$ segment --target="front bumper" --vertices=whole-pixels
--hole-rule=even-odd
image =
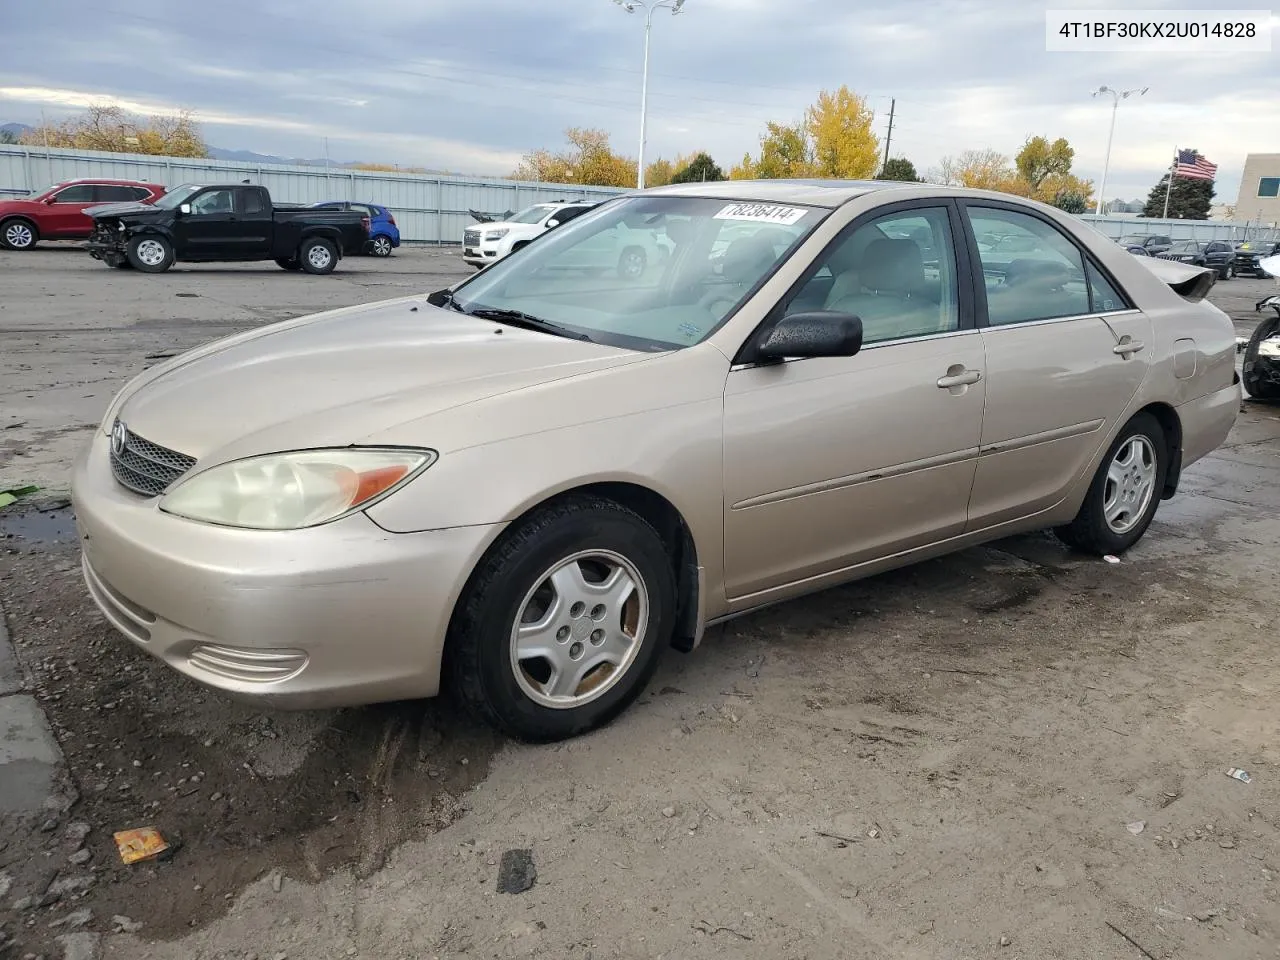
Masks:
[[[462,254],[464,262],[476,266],[480,266],[500,260],[505,252],[505,248],[496,243],[482,243],[474,246],[464,245]]]
[[[73,472],[73,499],[88,591],[107,619],[133,643],[199,683],[241,699],[272,707],[309,709],[434,696],[438,692],[441,656],[451,612],[472,568],[501,526],[465,527],[411,534],[388,534],[362,513],[306,530],[282,532],[239,530],[182,520],[159,511],[157,498],[141,498],[118,485],[110,472],[106,438],[99,432]]]

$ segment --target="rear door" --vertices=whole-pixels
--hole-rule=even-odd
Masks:
[[[96,185],[82,183],[69,186],[58,192],[47,206],[47,211],[40,219],[39,227],[42,236],[49,238],[72,238],[86,236],[92,231],[92,221],[82,211],[98,202],[96,198]]]
[[[978,289],[977,308],[985,350],[986,406],[967,530],[977,530],[1034,515],[1058,504],[1114,430],[1149,369],[1151,323],[1080,246],[1051,221],[1018,206],[991,201],[965,201],[964,207],[974,255],[981,265],[984,284]],[[1015,255],[980,250],[972,236],[998,229],[1020,237]]]
[[[236,228],[230,236],[229,242],[237,257],[248,259],[266,258],[271,250],[273,227],[272,210],[266,193],[262,189],[247,187],[234,190],[233,223]]]

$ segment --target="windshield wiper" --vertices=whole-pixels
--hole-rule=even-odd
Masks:
[[[558,336],[589,342],[593,342],[588,335],[520,311],[507,309],[480,307],[464,312],[472,316],[514,326],[538,331]]]

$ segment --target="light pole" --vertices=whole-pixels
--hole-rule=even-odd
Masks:
[[[647,107],[647,93],[651,28],[653,15],[656,10],[662,8],[670,8],[673,15],[680,14],[685,0],[613,0],[628,13],[634,13],[638,7],[645,9],[645,39],[641,107],[640,140],[638,163],[637,188],[644,189]]]
[[[1134,96],[1140,96],[1145,95],[1149,88],[1146,88],[1118,91],[1104,85],[1092,92],[1092,96],[1096,98],[1101,94],[1108,93],[1113,97],[1113,108],[1106,150],[1102,180],[1096,203],[1095,215],[1101,214],[1109,168],[1109,162],[1119,101]]]

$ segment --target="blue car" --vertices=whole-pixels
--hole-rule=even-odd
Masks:
[[[401,238],[394,216],[387,208],[376,204],[345,201],[328,201],[311,204],[312,208],[358,211],[370,218],[369,240],[364,252],[378,257],[389,257],[394,249],[400,246]]]

